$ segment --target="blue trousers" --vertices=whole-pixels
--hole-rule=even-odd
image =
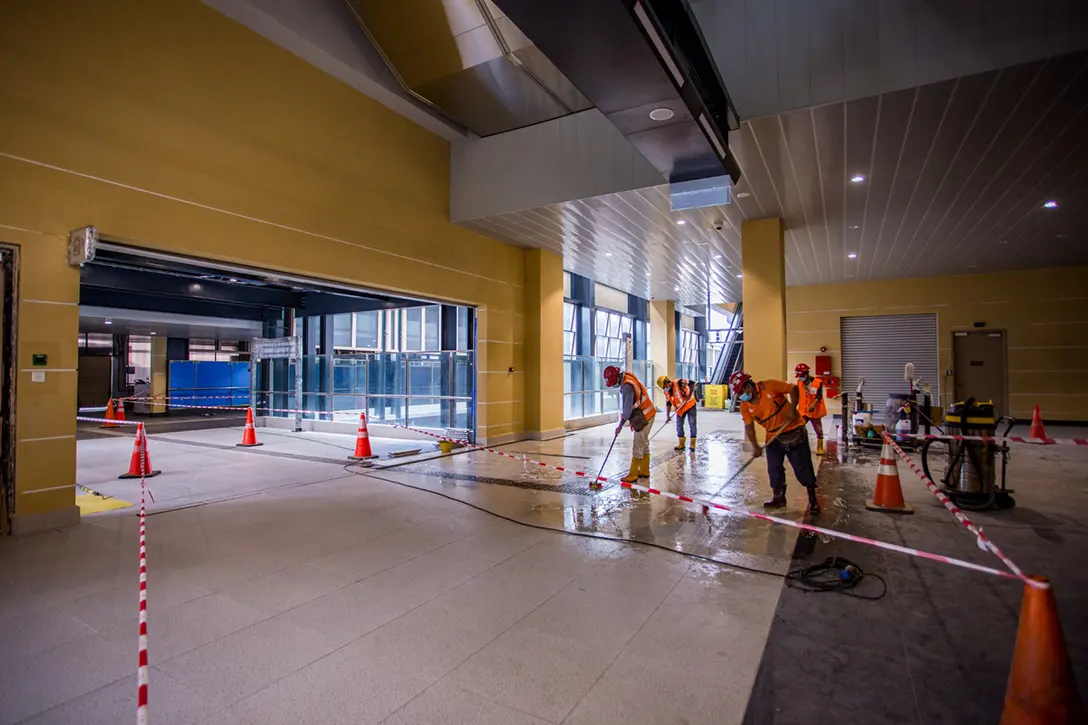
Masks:
[[[684,437],[684,422],[686,419],[690,438],[697,438],[697,418],[696,414],[697,406],[694,406],[683,415],[675,415],[677,436]]]
[[[799,442],[788,449],[777,439],[771,441],[764,449],[772,491],[776,497],[785,495],[786,487],[786,476],[784,462],[788,459],[796,477],[801,484],[810,490],[816,486],[816,475],[813,467],[808,439],[806,435],[801,437]]]

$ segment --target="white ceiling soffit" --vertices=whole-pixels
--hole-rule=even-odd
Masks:
[[[786,279],[790,286],[1088,264],[1088,108],[1088,56],[1085,52],[743,123],[729,142],[744,172],[731,205],[672,213],[666,185],[476,218],[463,224],[482,233],[521,246],[550,248],[564,255],[566,269],[639,296],[675,299],[685,306],[706,304],[708,281],[711,302],[740,300],[740,230],[743,220],[782,216],[786,223]],[[1058,208],[1043,208],[1052,199]]]
[[[1088,49],[1088,13],[1082,0],[859,0],[689,0],[727,88],[742,120],[768,116],[796,109],[886,93]]]
[[[247,340],[262,335],[262,326],[260,322],[248,320],[152,312],[128,309],[80,306],[79,332],[93,332],[114,334],[149,335],[153,332],[158,336],[191,339]]]
[[[343,0],[201,0],[207,5],[263,36],[269,40],[435,134],[452,142],[466,138],[466,133],[414,99],[405,91],[358,25]]]

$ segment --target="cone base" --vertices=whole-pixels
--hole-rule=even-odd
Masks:
[[[358,461],[366,461],[378,459],[378,455],[362,456],[355,456],[353,455],[348,457],[349,460]]]
[[[259,442],[253,443],[242,443],[236,444],[236,447],[254,447],[261,446],[264,444]]]
[[[136,474],[126,473],[119,476],[118,477],[119,480],[135,479],[144,478],[151,478],[157,476],[163,472],[160,470],[154,470],[146,474]]]
[[[872,500],[867,500],[864,507],[869,510],[882,512],[908,514],[913,514],[914,512],[913,508],[907,504],[902,507],[887,507],[878,505]]]
[[[123,427],[117,424],[103,424],[98,427],[101,429],[118,429]]]

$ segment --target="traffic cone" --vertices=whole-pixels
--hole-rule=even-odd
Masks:
[[[113,421],[117,419],[114,406],[114,399],[110,398],[104,416],[107,421]],[[120,426],[112,422],[102,423],[101,428],[119,428]]]
[[[126,421],[125,406],[125,398],[118,398],[115,412],[117,421]]]
[[[867,509],[877,511],[909,514],[913,512],[913,508],[906,504],[903,496],[894,453],[889,443],[885,440],[881,455],[873,498],[865,503]]]
[[[1065,725],[1084,721],[1085,715],[1076,685],[1052,590],[1047,577],[1029,576],[1035,584],[1025,583],[1014,653],[1000,723],[1004,725],[1032,725],[1044,723],[1051,725]]]
[[[1030,431],[1029,435],[1031,439],[1039,439],[1030,442],[1039,443],[1044,443],[1047,441],[1039,406],[1037,403],[1034,407]]]
[[[247,415],[244,429],[242,442],[235,445],[238,447],[254,447],[264,445],[261,443],[257,442],[255,431],[254,421],[252,412],[252,408],[247,408]]]
[[[151,477],[159,475],[161,471],[153,470],[148,451],[146,434],[143,423],[139,423],[137,429],[133,452],[130,461],[130,466],[128,472],[119,476],[118,479],[127,479]]]
[[[357,440],[354,455],[348,457],[351,460],[362,461],[377,458],[372,452],[366,421],[365,414],[361,412],[359,426],[357,432]]]

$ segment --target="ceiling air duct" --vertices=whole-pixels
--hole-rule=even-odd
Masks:
[[[738,129],[740,123],[696,20],[685,0],[494,0],[499,7],[563,73],[671,183],[727,175],[736,183],[742,173],[728,148],[728,131]]]

